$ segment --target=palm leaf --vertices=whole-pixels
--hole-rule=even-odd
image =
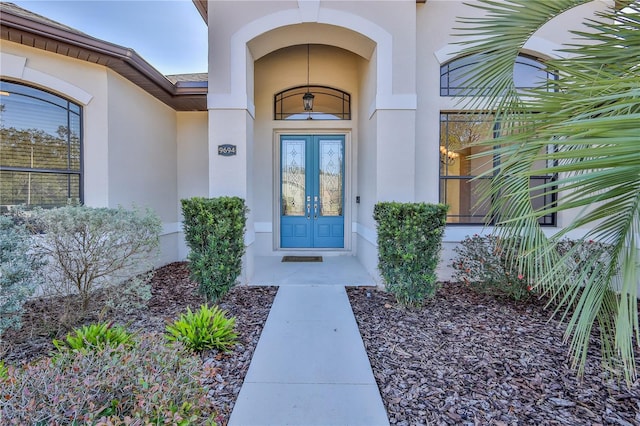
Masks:
[[[493,178],[481,195],[481,202],[492,200],[489,217],[497,222],[495,232],[520,244],[519,251],[526,255],[516,260],[521,270],[536,280],[541,290],[551,296],[568,321],[566,334],[576,369],[582,374],[592,332],[596,324],[601,337],[601,349],[605,366],[631,383],[636,377],[634,341],[640,342],[637,302],[640,219],[640,155],[638,146],[640,130],[640,34],[640,1],[621,2],[626,12],[611,10],[585,23],[589,30],[575,33],[582,40],[564,49],[566,57],[550,60],[547,65],[561,76],[558,80],[550,80],[531,90],[517,90],[513,83],[513,69],[519,52],[536,31],[559,14],[587,2],[583,0],[557,0],[553,2],[534,2],[527,0],[507,0],[503,2],[483,0],[473,5],[484,12],[484,17],[461,19],[460,35],[473,35],[472,40],[463,42],[462,53],[483,58],[470,67],[463,86],[470,88],[460,105],[467,109],[496,111],[495,119],[506,132],[499,138],[480,143],[497,149],[485,150],[476,156],[498,156],[500,164],[479,175],[479,179]],[[583,228],[591,229],[584,237],[608,244],[611,262],[604,268],[597,258],[590,259],[590,269],[573,280],[566,269],[566,260],[575,253],[571,251],[561,259],[554,248],[562,236]],[[535,209],[531,197],[530,178],[555,173],[557,180],[537,187],[558,195],[557,201]],[[538,223],[538,218],[551,213],[570,213],[575,219],[551,238],[547,238]]]

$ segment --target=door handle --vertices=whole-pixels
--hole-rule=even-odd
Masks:
[[[308,221],[310,218],[311,213],[310,210],[311,206],[310,203],[311,197],[309,196],[307,196],[307,206],[306,204],[307,212],[307,216],[306,214]]]
[[[319,198],[316,194],[314,197],[314,219],[318,219],[318,208]]]

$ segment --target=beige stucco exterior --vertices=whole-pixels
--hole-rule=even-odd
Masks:
[[[84,203],[91,206],[152,208],[162,220],[164,230],[161,239],[161,256],[158,262],[163,264],[176,260],[179,256],[179,239],[177,159],[178,121],[176,112],[121,76],[104,67],[8,42],[2,41],[2,77],[21,82],[48,90],[79,103],[83,109]]]
[[[209,64],[207,111],[178,112],[113,71],[102,66],[10,42],[2,41],[2,77],[44,88],[79,102],[83,107],[84,153],[84,187],[86,204],[97,206],[135,205],[153,208],[161,216],[165,230],[162,242],[163,262],[184,259],[187,252],[181,232],[180,199],[195,196],[236,195],[246,199],[250,212],[246,236],[247,251],[243,281],[252,277],[254,256],[278,256],[295,250],[279,248],[279,136],[286,134],[341,134],[345,136],[345,240],[342,249],[304,250],[329,255],[356,256],[372,275],[376,275],[377,251],[373,205],[382,200],[439,202],[439,113],[459,110],[458,99],[440,96],[440,65],[453,58],[460,38],[453,35],[457,17],[479,13],[461,1],[431,0],[416,4],[415,0],[363,1],[213,1],[208,2]],[[307,45],[309,54],[309,84],[334,87],[351,95],[351,119],[331,121],[313,120],[292,121],[274,120],[274,95],[282,90],[307,83]],[[561,43],[570,41],[569,29],[578,29],[584,18],[607,6],[607,1],[597,0],[561,15],[537,32],[523,50],[542,59],[555,56]],[[469,234],[487,232],[480,226],[448,226],[439,277],[448,278],[447,261],[455,244]],[[236,144],[237,155],[228,157],[218,155],[218,145]],[[558,216],[558,227],[567,222],[566,212]]]

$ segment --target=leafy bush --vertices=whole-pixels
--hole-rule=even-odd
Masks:
[[[141,340],[138,345],[128,348],[107,346],[97,351],[64,351],[53,359],[45,358],[23,368],[9,368],[9,379],[3,383],[0,416],[6,424],[137,424],[169,425],[203,424],[214,424],[215,411],[206,389],[202,384],[202,364],[199,358],[191,355],[180,343],[168,347],[160,336],[150,335]]]
[[[238,335],[234,332],[235,322],[235,317],[226,318],[227,312],[220,309],[216,306],[210,308],[206,305],[202,305],[199,310],[194,313],[188,308],[186,314],[181,314],[179,319],[166,327],[167,333],[167,339],[170,341],[180,341],[189,349],[193,351],[198,352],[208,349],[216,349],[222,351],[226,351],[236,344]]]
[[[37,272],[43,265],[42,256],[30,252],[30,237],[24,226],[15,224],[10,217],[0,216],[0,335],[10,327],[19,327],[23,306],[26,301],[34,292],[37,285]]]
[[[103,349],[107,346],[114,347],[121,346],[129,348],[134,344],[132,333],[128,332],[126,328],[109,322],[87,325],[75,330],[71,333],[68,333],[64,341],[54,339],[53,343],[56,348],[61,351],[69,349],[77,351],[89,350],[99,350]]]
[[[77,295],[82,303],[82,310],[86,312],[92,291],[98,289],[111,290],[114,299],[130,303],[136,297],[118,298],[121,284],[133,278],[145,280],[141,273],[150,271],[154,265],[154,256],[157,252],[161,223],[158,217],[149,210],[145,211],[103,208],[92,208],[84,206],[68,206],[47,210],[34,210],[34,224],[44,232],[36,239],[35,251],[51,259],[47,268],[45,291],[57,293],[64,296]],[[149,291],[142,285],[130,287],[140,290],[140,304],[145,303],[144,297]]]
[[[516,300],[526,299],[535,293],[534,286],[528,279],[518,272],[517,266],[508,259],[518,258],[517,250],[518,244],[510,244],[494,235],[481,236],[477,235],[467,236],[454,251],[457,255],[451,265],[455,271],[453,277],[458,281],[464,282],[480,292],[496,295],[509,297]],[[555,248],[566,264],[569,275],[567,279],[574,283],[584,283],[595,274],[603,273],[605,269],[611,262],[607,245],[599,242],[564,239],[556,243]],[[587,268],[590,264],[589,259],[596,259],[595,267]],[[509,247],[509,254],[505,247]]]
[[[4,379],[8,378],[8,369],[3,360],[0,360],[0,380],[4,380]]]
[[[411,203],[383,202],[375,205],[373,218],[377,221],[379,262],[378,267],[384,280],[386,289],[391,292],[402,305],[411,306],[420,306],[425,298],[433,297],[437,288],[435,271],[438,263],[448,207],[441,204]]]
[[[605,273],[606,269],[613,261],[611,257],[611,247],[607,244],[591,240],[573,240],[566,238],[557,242],[555,246],[558,253],[563,259],[568,269],[571,282],[585,283],[596,275]]]
[[[481,236],[476,234],[472,236],[468,236],[453,250],[457,255],[452,264],[454,271],[454,279],[469,285],[474,289],[483,293],[509,297],[516,300],[527,299],[532,295],[532,286],[524,276],[518,272],[517,266],[509,259],[515,259],[518,255],[509,256],[510,252],[505,249],[507,242],[494,235]],[[510,246],[517,247],[517,243]]]
[[[236,197],[203,198],[196,197],[181,200],[184,222],[185,239],[190,249],[188,257],[191,276],[193,280],[199,283],[199,291],[205,296],[208,301],[214,301],[228,292],[232,288],[241,272],[242,258],[245,250],[244,237],[247,209],[243,199]]]

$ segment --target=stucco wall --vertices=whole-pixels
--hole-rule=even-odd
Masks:
[[[366,20],[379,26],[391,36],[391,50],[392,54],[390,58],[384,57],[380,59],[386,62],[391,60],[391,73],[392,71],[390,94],[414,94],[416,77],[416,18],[416,3],[412,0],[369,1],[364,7],[362,1],[328,1],[322,2],[324,7],[341,11]]]
[[[208,130],[207,125],[208,119],[207,112],[177,112],[177,187],[178,199],[188,198],[197,196],[204,197],[208,196]]]
[[[114,206],[119,204],[126,206],[135,203],[143,207],[153,208],[160,216],[163,222],[177,222],[176,206],[177,200],[177,149],[176,145],[177,131],[176,112],[169,107],[152,97],[117,74],[108,72],[109,96],[109,172],[110,190],[109,205]]]
[[[121,205],[127,208],[134,205],[144,208],[151,208],[159,215],[165,227],[164,234],[161,239],[162,249],[162,263],[177,259],[178,228],[177,193],[177,120],[175,111],[114,72],[108,71],[109,106],[108,110],[109,136],[109,206],[114,207]]]

